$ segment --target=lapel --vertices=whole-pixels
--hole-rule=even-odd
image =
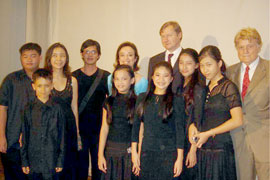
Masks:
[[[265,68],[261,59],[261,57],[259,61],[259,62],[256,68],[252,78],[248,87],[247,91],[246,96],[257,86],[257,84],[261,82],[261,78],[262,80],[264,76],[265,77],[266,74],[264,73],[266,73]]]
[[[231,77],[232,77],[232,81],[237,85],[238,89],[240,89],[240,79],[241,67],[241,63],[238,63],[234,69],[233,74]]]

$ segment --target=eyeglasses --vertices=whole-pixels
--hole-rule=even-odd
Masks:
[[[89,51],[91,50],[87,50],[83,52],[86,54],[90,54],[93,55],[97,54],[97,51],[95,50],[93,50]]]

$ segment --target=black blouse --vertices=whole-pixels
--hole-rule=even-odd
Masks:
[[[164,95],[152,95],[148,101],[145,108],[143,116],[144,130],[143,140],[142,147],[142,151],[172,151],[178,149],[183,149],[185,136],[184,129],[184,121],[185,115],[184,102],[182,97],[175,96],[173,102],[173,112],[168,118],[166,123],[163,122],[163,118],[160,112],[160,108],[162,100],[164,97]],[[139,142],[139,132],[141,120],[137,113],[136,113],[134,118],[134,122],[132,132],[132,142]],[[137,99],[136,106],[136,110],[140,103],[144,98],[146,94],[142,92]]]

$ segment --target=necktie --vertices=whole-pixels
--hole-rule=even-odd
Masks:
[[[171,63],[171,59],[174,54],[173,55],[172,53],[168,55],[168,63],[172,64]]]
[[[246,94],[250,81],[249,76],[249,69],[250,69],[247,65],[245,72],[243,80],[242,91],[242,95],[241,93],[242,99],[244,102],[244,98]]]

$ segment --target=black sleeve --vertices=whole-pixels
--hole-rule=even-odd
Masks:
[[[0,105],[7,106],[9,105],[9,101],[8,103],[9,99],[8,98],[10,97],[10,93],[12,93],[13,92],[12,87],[13,87],[12,85],[12,81],[10,77],[11,76],[7,76],[3,81],[0,88]]]
[[[21,131],[22,129],[22,147],[20,149],[21,159],[22,163],[22,167],[26,167],[29,166],[28,155],[29,136],[29,126],[30,126],[28,118],[30,118],[30,117],[28,114],[27,116],[29,108],[26,108],[22,114],[21,118],[22,120]]]
[[[177,149],[182,149],[184,148],[185,134],[185,106],[184,102],[183,97],[179,96],[175,96],[174,99],[173,106],[175,114],[175,118],[176,136],[176,145]]]
[[[227,84],[225,88],[226,88],[224,96],[226,97],[226,100],[229,107],[231,109],[235,107],[240,107],[242,106],[241,102],[241,98],[237,87],[234,83],[230,81],[230,83],[227,83]]]
[[[132,129],[132,136],[131,138],[132,142],[139,142],[139,134],[141,122],[141,118],[139,116],[137,112],[137,109],[140,103],[145,95],[145,93],[143,93],[139,95],[136,101],[135,110],[134,117],[134,121]]]
[[[57,110],[58,118],[57,116],[58,126],[58,155],[56,167],[63,167],[64,163],[64,158],[66,146],[65,139],[66,120],[64,113],[60,106],[56,106],[58,107]]]
[[[200,127],[201,124],[203,120],[204,106],[204,104],[206,96],[206,87],[202,86],[198,84],[194,86],[194,100],[192,116],[193,119],[192,119],[191,123],[194,123],[197,128]]]

